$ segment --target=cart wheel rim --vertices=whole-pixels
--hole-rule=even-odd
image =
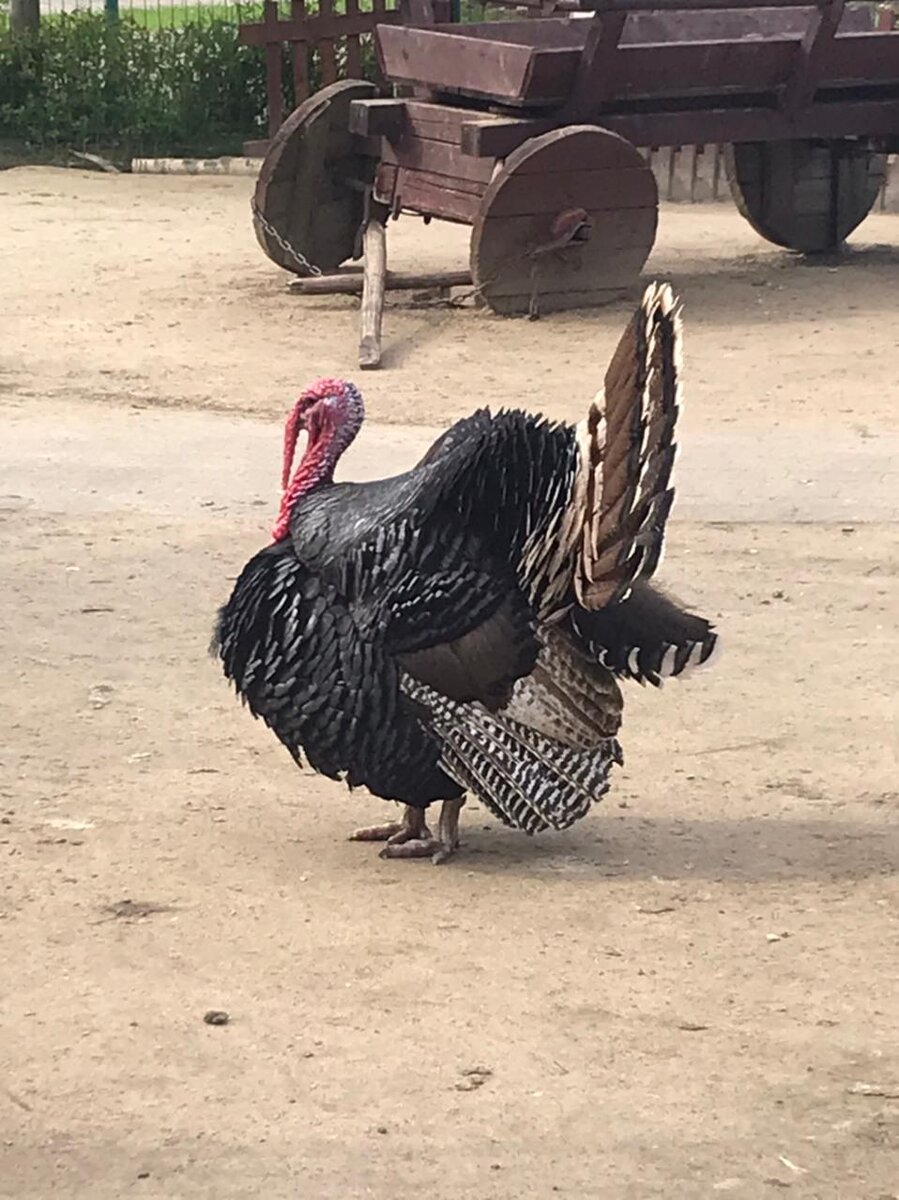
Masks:
[[[653,172],[636,148],[618,135],[594,126],[570,126],[533,138],[514,151],[497,170],[481,201],[471,240],[471,271],[479,295],[496,313],[532,313],[609,303],[633,288],[652,248],[657,228],[658,193]]]
[[[254,195],[254,231],[263,251],[278,265],[301,276],[309,273],[281,242],[279,238],[312,265],[327,273],[355,255],[357,234],[364,215],[364,191],[351,185],[350,179],[369,180],[373,172],[373,161],[365,157],[348,127],[349,107],[352,100],[370,98],[378,93],[374,84],[365,81],[347,80],[329,85],[304,101],[282,124],[271,142],[260,171]]]

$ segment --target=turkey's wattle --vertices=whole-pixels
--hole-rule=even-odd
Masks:
[[[671,289],[653,284],[634,315],[606,373],[603,399],[577,427],[518,411],[477,412],[448,429],[412,471],[365,484],[333,482],[334,466],[363,424],[363,400],[352,384],[325,379],[301,395],[285,426],[281,505],[271,545],[250,559],[218,617],[213,646],[243,702],[273,730],[299,764],[303,755],[316,771],[407,806],[402,820],[356,831],[357,840],[385,840],[387,857],[449,856],[458,845],[458,816],[469,792],[505,823],[530,833],[572,825],[608,789],[611,766],[622,761],[617,736],[623,712],[619,678],[655,683],[709,659],[717,639],[712,627],[651,586],[674,493],[670,485],[680,388],[680,319]],[[435,801],[444,802],[436,838],[427,827],[424,810]],[[309,437],[303,457],[291,476],[299,431]]]

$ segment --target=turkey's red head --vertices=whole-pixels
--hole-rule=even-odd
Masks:
[[[298,498],[324,483],[331,481],[336,462],[357,434],[364,418],[364,407],[361,395],[353,384],[337,379],[322,379],[303,392],[296,402],[285,423],[281,482],[283,494],[278,517],[271,534],[276,541],[288,536],[291,509]],[[307,444],[302,458],[291,478],[298,438],[301,431],[307,432]]]

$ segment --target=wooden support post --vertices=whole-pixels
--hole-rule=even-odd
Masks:
[[[372,369],[380,366],[381,354],[381,330],[385,291],[386,263],[386,232],[383,220],[373,215],[366,225],[363,237],[364,255],[363,282],[361,312],[361,338],[359,352],[359,364],[361,369]]]

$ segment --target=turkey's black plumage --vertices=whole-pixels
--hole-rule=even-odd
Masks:
[[[333,483],[333,464],[361,424],[361,399],[351,386],[327,380],[300,399],[287,430],[306,427],[310,444],[282,505],[274,543],[248,562],[219,618],[213,645],[240,696],[300,761],[302,755],[321,773],[418,808],[472,791],[501,819],[528,832],[569,825],[606,790],[610,766],[619,759],[620,696],[616,676],[655,681],[709,655],[716,639],[708,622],[688,614],[651,588],[673,495],[670,482],[679,394],[679,318],[669,289],[650,287],[607,371],[604,396],[578,427],[521,412],[481,410],[445,431],[415,468],[401,475],[369,483]]]

